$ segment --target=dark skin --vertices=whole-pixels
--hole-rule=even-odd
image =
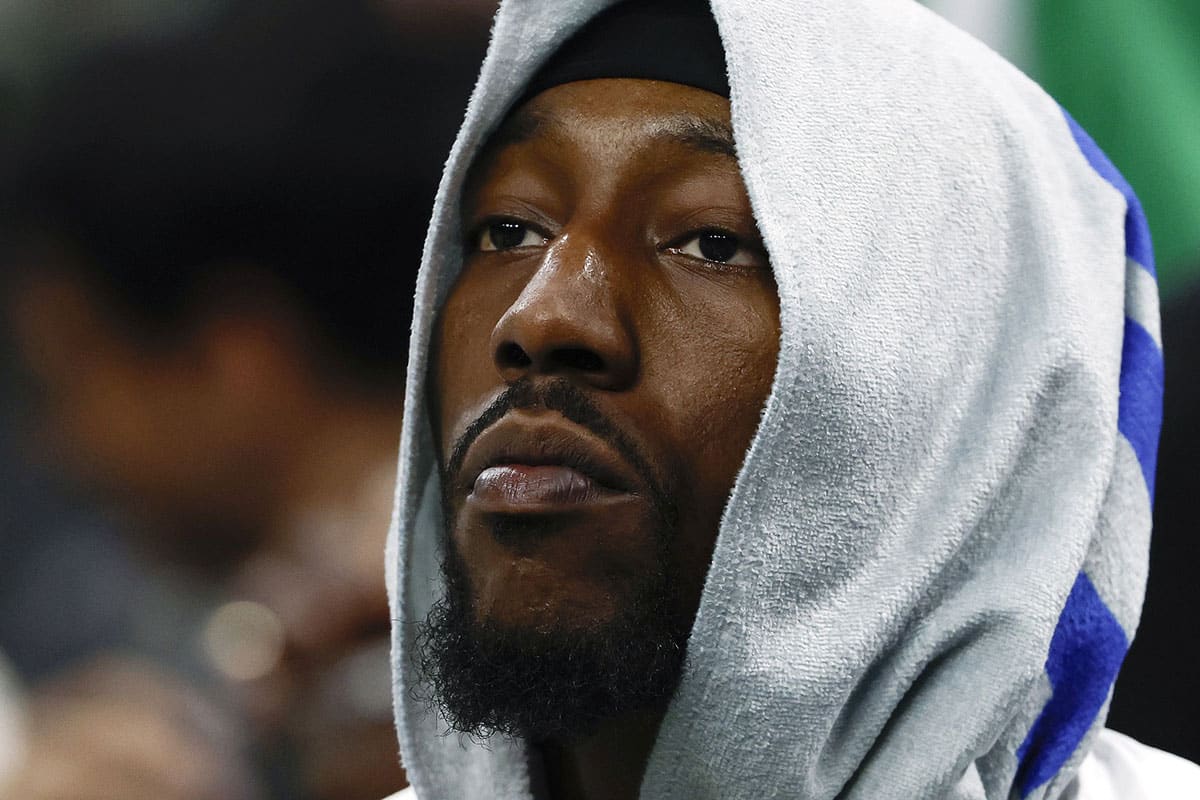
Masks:
[[[513,409],[472,442],[448,488],[451,542],[465,562],[476,620],[544,630],[584,629],[604,623],[620,610],[640,573],[654,567],[662,516],[654,500],[665,495],[677,514],[665,559],[677,586],[674,613],[694,619],[723,511],[770,390],[779,351],[778,294],[733,151],[729,105],[725,98],[680,84],[630,79],[603,79],[565,84],[540,93],[512,116],[474,167],[464,198],[465,266],[440,315],[431,381],[439,445],[444,459],[487,406],[516,381],[568,381],[581,390],[627,444],[624,448],[549,409]],[[610,720],[587,737],[541,743],[550,795],[557,800],[635,798],[664,708]],[[497,534],[497,519],[532,524],[518,541]],[[631,464],[629,447],[644,461]]]

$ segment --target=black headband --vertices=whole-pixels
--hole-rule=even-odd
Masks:
[[[601,78],[636,78],[673,82],[706,90],[725,97],[730,94],[723,46],[707,0],[626,0],[599,14],[562,46],[531,80],[524,97],[528,99],[545,90],[564,83]]]

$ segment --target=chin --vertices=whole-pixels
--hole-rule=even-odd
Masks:
[[[501,564],[492,564],[476,572],[468,567],[468,581],[473,588],[470,595],[473,615],[477,624],[535,632],[581,631],[604,626],[623,613],[637,589],[630,580],[614,575],[584,575],[565,573],[555,564],[532,558],[513,558]],[[646,566],[646,571],[653,569],[653,564]]]
[[[439,706],[451,730],[482,737],[501,732],[535,741],[575,737],[620,714],[663,706],[674,691],[683,661],[689,627],[669,612],[678,599],[663,560],[620,560],[623,568],[614,574],[603,570],[568,571],[552,560],[508,556],[506,560],[473,562],[451,547],[443,567],[446,589],[416,633],[417,664],[429,694],[425,698]]]
[[[533,631],[580,631],[603,626],[625,613],[641,591],[648,577],[664,570],[659,533],[644,514],[579,515],[571,517],[498,517],[466,513],[452,537],[468,583],[471,609],[476,623]]]

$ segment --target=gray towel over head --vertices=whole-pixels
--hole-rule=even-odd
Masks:
[[[1146,572],[1162,369],[1155,276],[1146,225],[1132,192],[1100,151],[1048,95],[989,49],[908,0],[711,0],[725,50],[737,156],[778,284],[782,331],[775,384],[725,510],[679,688],[663,722],[641,789],[648,800],[967,798],[1046,800],[1063,796],[1103,721],[1113,680],[1137,625]],[[445,172],[428,236],[416,299],[395,516],[388,549],[397,722],[404,764],[421,800],[530,797],[524,743],[498,735],[483,743],[457,735],[419,698],[421,677],[412,662],[413,630],[439,594],[442,530],[425,382],[432,323],[463,261],[458,205],[465,171],[542,63],[609,0],[506,0],[499,11],[487,59]]]

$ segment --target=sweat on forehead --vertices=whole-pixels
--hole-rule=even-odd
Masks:
[[[670,140],[707,152],[736,157],[736,148],[733,131],[724,99],[713,96],[713,110],[708,113],[683,112],[679,110],[655,113],[653,108],[647,108],[638,121],[630,123],[653,138]],[[572,126],[593,122],[562,114],[561,110],[545,109],[536,98],[509,116],[489,140],[488,150],[494,152],[507,146],[522,143],[544,135],[564,135]]]

